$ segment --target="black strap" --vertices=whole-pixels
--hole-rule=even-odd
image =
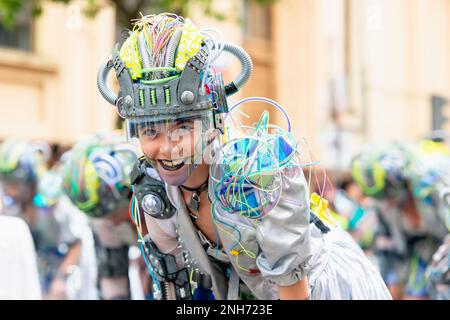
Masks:
[[[209,173],[208,176],[204,183],[198,187],[196,188],[192,188],[181,185],[180,187],[190,192],[195,192],[199,194],[207,190],[208,186],[209,177]]]
[[[188,210],[192,218],[196,219],[199,217],[192,214],[191,210],[195,212],[198,212],[200,203],[200,194],[208,189],[208,188],[209,174],[206,180],[200,187],[196,188],[192,188],[186,187],[182,185],[181,186],[182,189],[192,192],[192,194],[190,202],[188,206]]]

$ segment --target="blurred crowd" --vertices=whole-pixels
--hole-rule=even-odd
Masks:
[[[332,203],[331,213],[339,225],[348,231],[378,268],[394,299],[431,299],[446,300],[450,299],[449,280],[450,250],[449,243],[450,217],[448,196],[450,161],[450,151],[446,140],[442,137],[433,137],[412,143],[398,142],[370,145],[351,161],[350,174],[337,182],[337,191],[328,193]]]
[[[0,299],[146,299],[150,293],[141,255],[136,242],[135,232],[128,214],[128,204],[130,197],[130,172],[138,156],[137,150],[123,141],[118,133],[105,135],[99,134],[85,139],[68,151],[58,156],[58,160],[49,168],[48,162],[55,156],[47,143],[10,139],[4,140],[0,147],[1,204],[0,227],[5,232],[0,232],[1,256]]]
[[[147,272],[129,210],[132,193],[130,178],[134,164],[140,157],[139,149],[125,140],[119,132],[87,136],[69,150],[61,154],[52,154],[52,149],[44,142],[5,139],[0,145],[0,256],[0,299],[152,299],[151,278]],[[347,173],[333,178],[333,186],[322,197],[327,203],[326,214],[336,226],[348,231],[369,258],[378,268],[394,299],[449,299],[450,231],[450,150],[446,140],[440,136],[411,143],[392,142],[379,145],[370,145],[354,158]],[[56,161],[50,166],[51,159],[57,157]]]

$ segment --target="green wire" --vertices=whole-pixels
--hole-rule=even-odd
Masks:
[[[164,71],[173,72],[177,72],[177,69],[172,67],[154,67],[150,68],[146,68],[141,70],[141,73],[152,73]]]
[[[169,81],[180,77],[180,75],[176,75],[162,79],[150,80],[141,80],[141,83],[146,84],[158,84],[165,83]]]

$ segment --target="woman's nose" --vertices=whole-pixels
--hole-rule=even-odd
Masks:
[[[170,135],[166,134],[163,138],[163,143],[162,143],[160,152],[165,155],[167,156],[170,156],[172,149],[172,141],[171,143]],[[169,158],[171,157],[167,157]]]

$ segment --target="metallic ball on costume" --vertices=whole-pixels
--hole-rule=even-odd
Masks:
[[[165,207],[162,201],[157,195],[153,194],[146,194],[142,200],[141,205],[145,213],[150,215],[153,216],[157,216],[162,214],[165,208]]]

